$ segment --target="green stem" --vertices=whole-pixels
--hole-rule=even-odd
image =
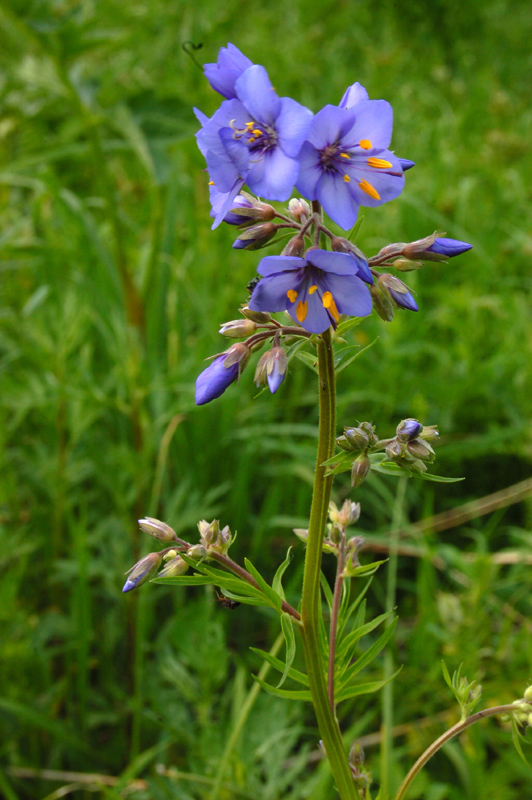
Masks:
[[[516,706],[512,704],[493,707],[477,712],[465,720],[458,723],[448,730],[427,748],[415,763],[403,781],[394,799],[395,800],[403,800],[408,789],[416,776],[433,755],[448,741],[483,718],[511,713],[515,710]]]
[[[384,656],[384,679],[388,681],[382,691],[382,722],[381,759],[381,791],[383,796],[389,795],[390,776],[393,754],[393,738],[392,734],[394,711],[393,682],[390,680],[394,671],[394,663],[392,651],[388,648]],[[407,482],[407,477],[401,477],[398,483],[396,496],[392,511],[387,578],[386,601],[386,611],[395,608],[397,577],[399,537],[399,531],[403,516],[403,508]],[[391,624],[391,618],[386,624]]]
[[[326,524],[333,477],[325,474],[325,468],[321,464],[333,455],[335,444],[335,419],[336,413],[334,355],[330,330],[321,335],[318,344],[319,392],[319,429],[317,458],[304,572],[301,612],[304,653],[311,694],[320,733],[340,797],[344,800],[358,800],[359,794],[354,783],[346,755],[338,722],[329,702],[325,670],[319,635],[321,603],[320,586],[322,543]]]

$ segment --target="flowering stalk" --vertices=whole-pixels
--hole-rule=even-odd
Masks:
[[[359,796],[348,763],[337,719],[329,700],[319,638],[320,592],[320,580],[323,536],[326,524],[333,476],[326,474],[326,469],[322,464],[334,454],[335,445],[336,389],[335,385],[334,354],[330,329],[320,336],[318,343],[319,399],[319,420],[318,449],[304,571],[301,611],[303,643],[306,667],[312,698],[320,733],[340,797],[344,800],[358,800]]]
[[[404,800],[407,791],[414,779],[423,767],[436,753],[445,743],[457,735],[483,718],[515,712],[515,704],[497,706],[476,712],[465,720],[458,723],[449,729],[430,745],[414,764],[403,781],[394,799],[395,800]]]

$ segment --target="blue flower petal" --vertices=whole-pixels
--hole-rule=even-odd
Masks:
[[[349,87],[344,94],[339,104],[339,107],[346,108],[350,108],[361,102],[369,100],[369,95],[365,88],[363,88],[360,83],[356,82]]]
[[[232,98],[236,97],[235,86],[236,81],[246,69],[253,65],[253,62],[245,56],[233,44],[228,44],[227,48],[221,48],[219,52],[217,63],[208,63],[203,66],[205,76],[213,89],[227,98]]]
[[[355,276],[358,271],[357,261],[349,254],[327,251],[319,249],[309,249],[306,254],[306,260],[310,263],[327,273],[333,273],[339,275],[350,275]]]
[[[196,390],[195,401],[197,405],[202,405],[207,403],[220,396],[238,377],[239,366],[238,362],[229,367],[223,366],[227,354],[221,354],[214,359],[211,363],[198,377],[196,381]]]
[[[357,201],[353,196],[349,188],[350,184],[344,182],[341,177],[326,173],[323,173],[321,178],[318,183],[316,192],[317,198],[330,218],[345,230],[349,229],[355,224],[358,213],[358,205]]]
[[[267,380],[269,388],[271,393],[276,393],[282,383],[283,383],[286,373],[281,374],[278,369],[277,365],[275,365],[271,373],[267,375]]]
[[[372,310],[372,301],[370,292],[366,285],[359,277],[352,275],[337,275],[328,273],[323,284],[332,295],[339,313],[350,316],[363,317],[369,315]]]
[[[264,67],[255,64],[247,69],[236,82],[235,87],[237,96],[241,101],[251,116],[251,121],[259,123],[273,125],[281,109],[281,103],[280,99],[274,90]]]
[[[291,304],[287,296],[287,291],[299,288],[300,279],[297,273],[290,271],[271,275],[265,278],[261,279],[254,289],[248,305],[251,310],[256,311],[260,311],[275,312],[287,310]]]
[[[316,200],[316,187],[322,175],[322,171],[319,153],[317,149],[308,141],[303,144],[299,157],[300,170],[296,185],[297,191],[302,195],[309,200]]]
[[[281,98],[281,108],[276,120],[276,128],[278,135],[279,144],[286,155],[295,158],[297,157],[306,138],[312,124],[312,112],[297,102],[290,98]]]
[[[287,271],[291,271],[298,270],[305,267],[307,262],[302,258],[291,256],[267,256],[262,258],[257,268],[258,273],[263,276],[267,276]]]
[[[440,237],[435,239],[434,243],[428,248],[428,251],[440,254],[449,257],[453,257],[459,255],[472,249],[472,245],[463,241]]]
[[[290,197],[299,172],[299,164],[298,160],[285,155],[279,146],[265,152],[254,164],[254,157],[251,153],[250,162],[251,168],[246,181],[252,192],[269,200],[284,201]]]
[[[393,124],[393,111],[391,105],[385,100],[369,100],[358,104],[351,110],[356,114],[354,124],[344,138],[343,143],[346,147],[357,145],[362,140],[369,140],[374,148],[388,148],[391,140]]]
[[[331,105],[327,105],[314,116],[308,139],[317,149],[322,149],[328,146],[342,141],[347,132],[351,130],[356,120],[356,116],[354,110],[349,110]]]

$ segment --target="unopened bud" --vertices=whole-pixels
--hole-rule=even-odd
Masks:
[[[388,322],[392,321],[394,316],[394,307],[389,292],[385,292],[379,287],[378,282],[369,287],[373,303],[373,308],[380,318]]]
[[[365,450],[369,445],[369,438],[366,432],[362,428],[358,427],[359,428],[344,428],[344,435],[347,440],[352,446],[353,449],[358,450]]]
[[[161,542],[169,542],[175,540],[176,534],[174,530],[167,524],[157,519],[149,517],[145,517],[145,518],[138,520],[139,527],[145,532]]]
[[[302,257],[305,246],[304,238],[298,234],[289,240],[283,249],[281,254],[282,256],[297,257]]]
[[[197,523],[201,539],[203,544],[207,547],[215,541],[218,537],[220,529],[218,520],[214,520],[210,523],[207,523],[204,519]]]
[[[311,209],[308,203],[305,199],[301,198],[292,198],[288,204],[288,208],[289,212],[294,219],[299,222],[301,221],[303,217],[308,218],[311,213]]]
[[[269,204],[259,200],[245,191],[241,191],[240,195],[245,202],[236,205],[236,207],[231,209],[232,214],[236,215],[239,220],[243,223],[254,220],[269,221],[275,218],[276,212],[274,208]]]
[[[170,561],[166,563],[166,564],[157,577],[174,577],[183,574],[188,570],[189,566],[180,555],[178,555]]]
[[[418,307],[410,290],[402,281],[395,276],[388,273],[382,273],[379,277],[377,282],[382,293],[388,292],[392,301],[397,307],[413,311],[418,311]]]
[[[352,746],[350,750],[349,757],[349,763],[356,768],[360,768],[364,764],[365,760],[365,755],[363,747],[359,740],[356,740]]]
[[[342,540],[343,535],[343,531],[339,525],[334,523],[329,526],[328,533],[328,538],[331,543],[335,545],[339,545]]]
[[[178,555],[178,551],[173,549],[172,549],[163,554],[163,561],[166,562],[174,558]]]
[[[271,240],[277,231],[277,227],[274,223],[268,222],[264,222],[247,228],[241,232],[233,244],[234,249],[256,250],[261,248]]]
[[[223,365],[226,369],[238,363],[238,375],[240,375],[244,369],[251,355],[251,350],[243,343],[237,343],[233,345],[226,351]]]
[[[294,534],[302,541],[306,544],[308,539],[308,529],[293,529]]]
[[[353,502],[347,499],[344,502],[339,514],[338,523],[344,527],[347,527],[356,523],[360,517],[361,509],[360,503]]]
[[[333,523],[337,523],[339,520],[339,511],[336,505],[333,501],[329,501],[328,514],[329,520]]]
[[[404,452],[403,445],[395,439],[392,439],[386,447],[385,449],[385,453],[388,460],[395,460],[404,457]]]
[[[435,440],[439,438],[439,433],[437,425],[432,425],[430,426],[423,426],[423,429],[419,436],[422,440],[423,439],[427,441],[431,441]]]
[[[424,428],[416,419],[408,418],[401,421],[397,427],[396,432],[398,440],[402,442],[412,441],[412,440],[417,438]]]
[[[128,592],[138,587],[150,579],[157,571],[162,562],[162,556],[158,553],[152,552],[147,555],[138,562],[125,574],[129,576],[121,592]]]
[[[430,444],[419,439],[407,443],[406,447],[409,453],[416,458],[419,459],[431,461],[435,457],[435,453]]]
[[[524,700],[527,702],[532,702],[532,686],[528,686],[525,690],[524,695]]]
[[[240,310],[244,317],[248,319],[253,321],[258,324],[266,324],[272,321],[271,315],[267,312],[256,311],[252,310],[247,306],[243,306]]]
[[[222,325],[219,331],[220,334],[230,338],[244,338],[256,332],[257,328],[257,324],[253,321],[249,319],[239,319],[227,322]]]
[[[351,484],[354,488],[358,488],[363,483],[371,469],[371,463],[369,457],[363,453],[357,457],[353,463],[351,474]]]
[[[423,267],[423,262],[409,259],[405,258],[400,258],[395,260],[392,264],[393,268],[399,271],[406,272],[417,270]]]
[[[205,559],[207,555],[207,549],[201,544],[197,544],[192,546],[186,551],[186,555],[192,559],[200,561]]]

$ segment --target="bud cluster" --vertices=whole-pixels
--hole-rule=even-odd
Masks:
[[[438,438],[439,434],[436,426],[423,426],[416,420],[410,418],[402,421],[397,427],[395,438],[382,440],[378,444],[378,449],[384,449],[387,459],[407,469],[422,473],[428,470],[425,462],[430,463],[435,460],[435,453],[429,441]]]
[[[174,541],[177,545],[158,552],[152,552],[145,556],[125,574],[129,576],[123,588],[122,592],[128,592],[140,586],[154,577],[173,577],[183,574],[188,570],[189,566],[181,554],[185,553],[189,558],[199,562],[210,557],[211,552],[226,556],[233,539],[228,525],[221,529],[217,520],[209,523],[202,519],[198,524],[200,542],[194,545],[190,545],[186,542],[178,538],[174,530],[164,522],[150,517],[139,520],[139,526],[144,532],[165,543]],[[163,569],[159,570],[164,563]]]
[[[359,566],[358,553],[365,542],[361,536],[354,536],[347,538],[346,534],[347,528],[358,523],[361,511],[360,504],[346,499],[340,509],[332,500],[329,504],[328,513],[329,521],[327,525],[322,547],[323,551],[339,556],[341,549],[346,555],[344,578],[352,570]],[[308,538],[308,529],[293,529],[297,537],[306,544]]]
[[[374,426],[368,422],[362,422],[356,427],[345,427],[343,435],[336,439],[336,443],[341,449],[355,453],[359,451],[352,463],[351,476],[351,484],[354,488],[358,488],[365,480],[371,468],[371,462],[369,456],[370,450],[378,444],[378,437],[376,436]]]

